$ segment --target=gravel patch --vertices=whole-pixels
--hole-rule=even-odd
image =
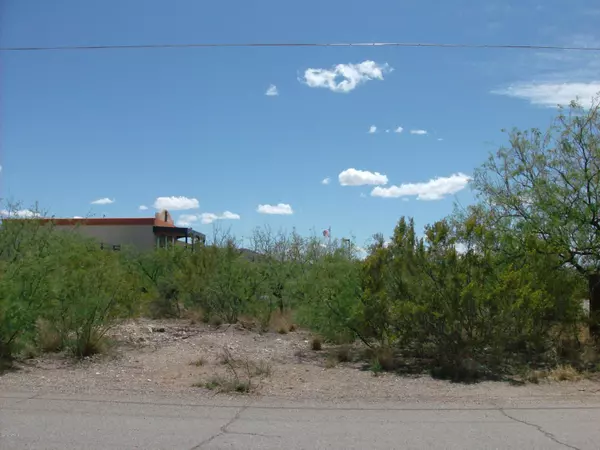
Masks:
[[[189,321],[161,321],[138,320],[127,322],[112,330],[111,337],[117,342],[110,355],[88,358],[82,361],[74,361],[62,355],[45,355],[40,358],[17,362],[16,370],[0,376],[0,389],[9,391],[83,393],[98,395],[119,393],[174,394],[196,398],[207,398],[215,395],[215,391],[199,387],[216,375],[222,376],[227,373],[227,365],[222,362],[225,347],[236,361],[243,363],[262,364],[270,369],[270,375],[253,378],[253,395],[293,400],[310,399],[332,401],[399,401],[414,402],[430,400],[453,402],[459,400],[470,403],[519,400],[542,398],[566,399],[575,401],[593,396],[600,399],[600,383],[589,380],[576,382],[531,384],[515,386],[502,382],[485,382],[473,384],[462,384],[433,379],[428,376],[399,376],[390,372],[375,376],[360,362],[339,363],[333,367],[328,362],[329,347],[317,352],[310,349],[310,335],[302,330],[286,334],[267,333],[261,334],[245,329],[240,325],[226,325],[214,328],[206,325],[190,325]],[[244,373],[243,365],[238,371]]]

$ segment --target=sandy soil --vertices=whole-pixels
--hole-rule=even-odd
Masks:
[[[439,402],[460,400],[473,402],[515,398],[560,397],[572,399],[580,397],[600,396],[600,382],[589,380],[574,382],[532,384],[517,386],[502,382],[485,382],[467,385],[432,379],[428,376],[400,376],[388,373],[377,376],[364,368],[364,362],[339,363],[333,367],[328,362],[331,349],[325,346],[319,353],[310,349],[309,335],[302,331],[285,334],[267,333],[261,334],[245,329],[240,325],[213,327],[205,325],[190,325],[190,321],[158,321],[139,320],[126,323],[114,329],[111,335],[117,343],[109,356],[92,357],[78,363],[61,355],[51,355],[16,363],[16,370],[0,376],[0,390],[49,391],[107,394],[121,392],[176,393],[198,397],[215,395],[215,391],[204,388],[205,383],[215,376],[225,377],[230,374],[222,356],[226,348],[238,365],[236,369],[242,379],[246,377],[246,363],[268,367],[271,373],[267,375],[252,376],[253,394],[290,399],[352,400],[371,401],[393,400],[414,401],[434,399]]]

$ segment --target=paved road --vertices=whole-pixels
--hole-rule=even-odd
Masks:
[[[100,397],[72,395],[12,393],[0,391],[0,450],[41,450],[154,449],[177,450],[208,449],[275,449],[280,450],[313,449],[520,449],[600,449],[600,399],[567,403],[538,399],[525,406],[498,407],[490,405],[458,406],[427,401],[411,404],[400,403],[370,404],[332,404],[313,402],[286,403],[272,399],[245,399],[229,400],[219,397],[206,400],[187,398],[155,398],[136,396]]]

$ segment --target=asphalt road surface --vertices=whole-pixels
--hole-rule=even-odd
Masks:
[[[278,401],[274,399],[227,399],[219,396],[207,399],[130,396],[100,397],[76,395],[13,393],[0,391],[0,450],[34,450],[159,449],[171,450],[214,449],[275,449],[279,450],[316,449],[534,449],[600,449],[600,399],[593,396],[587,401],[568,402],[538,399],[521,406],[495,406],[491,404],[462,406],[426,400],[415,404],[397,403],[342,404]]]

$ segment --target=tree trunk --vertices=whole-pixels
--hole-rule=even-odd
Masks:
[[[600,339],[600,273],[593,273],[588,276],[589,290],[589,306],[590,320],[589,328],[590,336],[596,340]]]

